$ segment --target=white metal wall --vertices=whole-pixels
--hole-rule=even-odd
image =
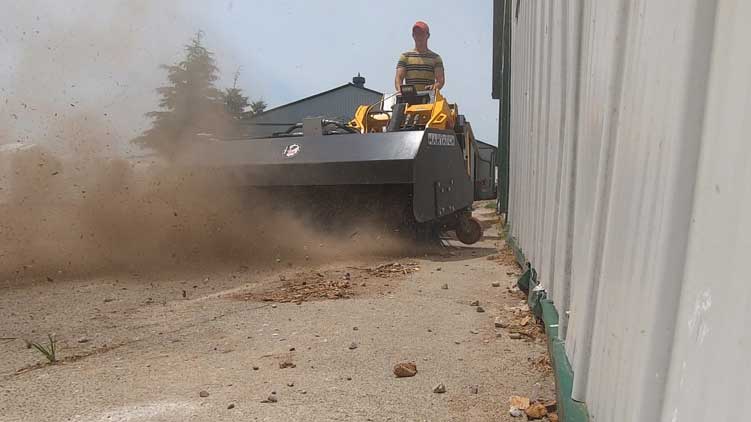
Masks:
[[[744,325],[751,315],[751,277],[742,264],[751,259],[751,52],[746,44],[751,37],[751,2],[740,0],[521,0],[514,8],[512,32],[510,231],[538,273],[561,316],[560,328],[574,372],[573,398],[587,403],[593,421],[726,421],[750,411],[748,379],[751,375],[751,330]]]

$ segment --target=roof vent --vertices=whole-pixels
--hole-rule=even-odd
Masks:
[[[361,76],[359,72],[358,71],[358,75],[355,77],[353,77],[352,82],[355,86],[362,88],[364,87],[365,83],[365,78]]]

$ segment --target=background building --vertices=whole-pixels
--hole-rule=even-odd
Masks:
[[[351,120],[357,107],[364,104],[371,104],[381,101],[383,97],[382,93],[365,87],[365,78],[358,74],[351,82],[329,90],[283,105],[265,111],[257,115],[243,120],[243,124],[247,127],[247,132],[252,136],[268,136],[275,132],[285,131],[290,125],[301,122],[305,117],[321,117],[346,122]]]

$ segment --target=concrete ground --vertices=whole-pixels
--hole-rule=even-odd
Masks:
[[[418,256],[384,260],[373,257],[351,262],[333,262],[314,268],[265,269],[255,274],[239,268],[220,273],[155,278],[146,276],[111,279],[82,280],[2,286],[0,297],[0,353],[0,421],[238,421],[519,421],[508,414],[508,397],[514,395],[554,399],[553,375],[545,364],[546,350],[543,335],[511,339],[507,328],[496,328],[493,321],[499,316],[507,322],[520,315],[521,296],[509,290],[520,270],[508,260],[495,259],[503,243],[493,225],[494,212],[481,208],[476,212],[486,227],[485,239],[469,247],[450,240],[447,248]],[[280,275],[290,282],[302,271],[342,273],[352,268],[351,282],[355,293],[352,298],[284,303],[244,300],[281,287]],[[27,348],[23,339],[42,340],[53,331],[56,335],[61,363],[47,366],[38,351]],[[371,268],[393,260],[420,271],[381,278],[357,269]],[[399,362],[414,362],[419,372],[412,378],[396,378],[391,370]],[[440,382],[447,388],[443,395],[432,392]],[[469,304],[478,299],[484,312]],[[264,403],[273,392],[278,401]],[[281,369],[285,361],[295,366]]]

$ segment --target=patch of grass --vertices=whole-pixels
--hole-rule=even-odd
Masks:
[[[487,209],[491,209],[495,210],[496,208],[496,202],[494,201],[493,202],[489,202],[483,206]]]
[[[56,339],[52,335],[48,334],[49,344],[46,346],[40,343],[30,343],[30,345],[44,355],[51,364],[57,362],[56,351]]]

